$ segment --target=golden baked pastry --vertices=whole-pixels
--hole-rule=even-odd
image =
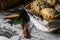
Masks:
[[[37,1],[33,1],[31,4],[31,10],[36,13],[39,13],[40,9]]]
[[[51,6],[53,6],[56,2],[56,0],[43,0],[46,2]]]
[[[60,12],[60,4],[56,4],[54,7],[57,12]]]
[[[54,9],[50,8],[45,8],[41,10],[40,13],[43,17],[43,18],[47,20],[51,20],[55,18],[55,13]]]
[[[37,1],[33,1],[30,6],[32,11],[38,15],[40,14],[40,10],[49,6],[45,5],[47,4],[45,3],[41,0],[35,0]]]
[[[53,6],[54,8],[53,4],[54,6],[56,2],[56,0],[34,0],[34,1],[30,3],[27,7],[28,9],[29,7],[32,11],[32,13],[33,11],[35,15],[42,16],[44,19],[50,21],[48,20],[52,20],[58,17],[60,14],[56,12],[56,10],[60,12],[59,8],[60,8],[59,6],[60,6],[60,4],[58,7],[54,9]],[[49,4],[49,5],[48,6],[48,4]],[[51,6],[52,6],[52,7],[51,8]],[[55,7],[56,7],[56,6],[55,5]]]

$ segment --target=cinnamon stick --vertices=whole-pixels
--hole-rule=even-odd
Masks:
[[[22,23],[22,27],[23,33],[24,38],[29,38],[30,37],[27,25],[25,24],[27,23]]]

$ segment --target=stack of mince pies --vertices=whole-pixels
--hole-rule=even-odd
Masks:
[[[35,26],[39,29],[43,31],[48,31],[49,32],[57,29],[60,28],[60,1],[58,0],[33,0],[31,3],[26,6],[25,5],[26,12],[27,10],[29,17],[30,15],[30,21],[31,19],[32,23],[34,23]]]
[[[33,0],[29,5],[25,7],[26,9],[29,8],[33,11],[31,12],[35,12],[33,14],[40,16],[44,17],[42,18],[48,21],[51,20],[52,20],[60,16],[60,3],[56,0]]]

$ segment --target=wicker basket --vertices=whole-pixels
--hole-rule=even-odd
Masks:
[[[29,0],[0,0],[0,10],[3,10],[9,8],[14,7],[18,5],[22,5],[21,4],[26,2],[27,1]]]

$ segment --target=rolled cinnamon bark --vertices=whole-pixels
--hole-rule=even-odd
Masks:
[[[21,4],[21,0],[0,0],[0,10],[6,9],[14,6],[19,5]]]

